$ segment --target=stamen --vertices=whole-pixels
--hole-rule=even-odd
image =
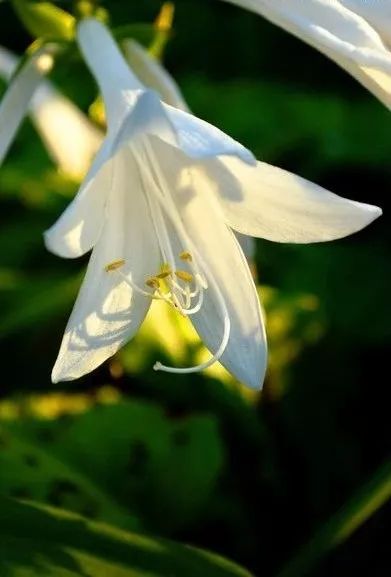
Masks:
[[[164,365],[159,362],[154,363],[154,370],[158,370],[175,373],[192,373],[200,371],[210,366],[220,359],[224,353],[229,341],[231,327],[231,323],[226,304],[220,289],[209,269],[209,267],[197,250],[196,258],[206,275],[210,280],[216,296],[219,307],[221,312],[224,325],[222,340],[216,352],[208,361],[192,367],[183,368],[169,367]],[[155,187],[156,195],[162,208],[175,226],[184,244],[190,244],[188,236],[184,227],[180,220],[175,215],[176,208],[152,147],[147,139],[145,141],[146,152],[150,159],[151,166],[155,169],[157,181],[160,187],[154,181]],[[205,279],[197,269],[194,274],[199,292],[199,301],[194,310],[198,310],[201,308],[203,299],[203,289],[207,289],[208,285]],[[194,314],[195,311],[187,310],[187,315]]]
[[[161,272],[156,275],[156,278],[163,279],[165,279],[172,275],[172,271],[170,270],[171,271]]]
[[[159,278],[155,277],[149,277],[145,282],[145,283],[148,287],[156,289],[156,290],[160,288],[160,282]]]
[[[170,274],[172,273],[172,269],[168,262],[164,262],[160,267],[160,274]]]
[[[111,272],[116,270],[124,266],[125,264],[125,260],[121,259],[119,260],[117,260],[110,263],[105,266],[104,269],[107,272]]]
[[[193,282],[194,278],[192,274],[186,271],[182,270],[175,270],[175,275],[181,280],[187,283],[189,283]]]
[[[184,251],[180,253],[179,258],[184,261],[191,262],[193,261],[191,253],[187,251]]]
[[[144,188],[163,258],[168,261],[169,269],[162,270],[156,276],[169,286],[169,292],[165,293],[159,288],[153,298],[160,298],[168,303],[186,317],[199,311],[203,304],[204,292],[208,287],[207,278],[215,295],[216,303],[220,312],[219,316],[223,323],[223,335],[219,346],[217,350],[208,361],[192,367],[180,368],[166,366],[158,362],[154,364],[154,369],[174,373],[194,373],[209,367],[221,358],[228,344],[231,330],[231,323],[224,297],[207,263],[193,245],[181,220],[177,214],[177,209],[172,197],[170,189],[166,181],[149,139],[145,137],[144,142],[145,159],[148,164],[148,182],[145,181],[147,173],[141,168],[145,163],[142,153],[139,157],[139,150],[133,150],[138,161],[141,177],[144,182]],[[183,246],[190,247],[195,257],[195,264],[191,253],[187,249],[181,252],[178,257],[189,264],[191,272],[176,269],[171,242],[166,223],[166,217],[170,220]],[[192,298],[198,296],[198,302],[190,309]],[[191,292],[189,284],[195,282],[195,289]],[[176,278],[185,283],[184,287],[174,279]]]
[[[199,284],[204,290],[208,289],[208,285],[207,281],[203,276],[198,273],[195,276],[196,279]]]

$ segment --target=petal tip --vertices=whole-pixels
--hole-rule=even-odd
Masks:
[[[72,377],[70,378],[63,369],[62,363],[60,364],[58,359],[57,359],[53,367],[51,374],[51,381],[53,384],[57,384],[57,383],[66,381],[73,380]]]
[[[375,206],[372,207],[373,215],[373,220],[377,219],[378,218],[383,215],[383,211],[382,208]]]
[[[67,239],[59,237],[57,231],[52,227],[43,233],[43,238],[44,244],[46,249],[53,254],[62,258],[68,259],[77,258],[83,255],[83,250],[76,246],[71,246]]]
[[[244,383],[246,385],[253,390],[258,391],[260,392],[263,388],[266,372],[266,363],[259,372],[259,373],[248,380]]]

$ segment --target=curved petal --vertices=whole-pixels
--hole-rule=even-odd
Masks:
[[[164,105],[168,116],[176,132],[179,146],[185,154],[192,158],[199,159],[222,155],[235,156],[250,165],[255,164],[256,160],[251,152],[238,142],[214,126],[202,120],[191,114],[168,105]]]
[[[161,102],[157,95],[152,91],[146,90],[130,70],[125,61],[108,29],[100,23],[92,19],[84,19],[78,26],[78,41],[85,58],[99,85],[104,97],[108,119],[109,132],[119,132],[117,139],[117,146],[133,137],[138,133],[154,134],[171,145],[176,146],[192,158],[205,158],[220,155],[233,155],[252,165],[256,162],[250,151],[215,127],[193,116],[193,115]]]
[[[229,314],[231,329],[228,344],[220,361],[236,378],[251,388],[259,389],[262,385],[266,367],[267,346],[263,320],[256,289],[245,257],[232,232],[224,223],[224,216],[216,199],[203,181],[199,181],[191,166],[187,166],[185,159],[179,171],[170,175],[165,171],[181,221],[195,248],[204,262],[204,272],[208,278],[208,287],[204,294],[204,302],[201,310],[189,318],[210,352],[215,353],[220,346],[224,329],[223,313],[214,284],[218,286]],[[173,152],[160,147],[158,155],[165,167],[174,167]],[[173,243],[178,242],[173,238]]]
[[[199,159],[222,155],[235,156],[252,165],[256,162],[251,152],[216,128],[192,115],[162,103],[157,94],[149,90],[138,93],[136,102],[124,121],[115,141],[115,149],[139,135],[147,134],[155,136],[167,144],[180,149],[189,157]]]
[[[391,107],[391,52],[387,48],[376,30],[360,15],[361,11],[354,12],[344,5],[347,1],[335,0],[331,2],[327,0],[291,0],[287,2],[283,0],[225,0],[260,14],[275,24],[280,26],[319,50],[348,71],[360,82],[377,96],[386,106]]]
[[[221,292],[227,307],[231,324],[229,341],[224,353],[220,359],[221,364],[242,383],[253,389],[261,389],[263,384],[267,365],[267,343],[264,322],[256,290],[247,261],[236,239],[228,229],[223,232],[222,228],[216,235],[216,228],[221,228],[214,225],[214,242],[210,243],[211,229],[203,228],[195,240],[201,251],[209,250],[202,255],[206,261]],[[203,305],[200,312],[191,317],[192,323],[208,349],[213,353],[219,348],[223,331],[223,320],[216,293],[211,284],[206,292]],[[202,247],[201,236],[209,229],[209,237]],[[221,251],[216,251],[218,243]],[[192,230],[191,235],[195,236]]]
[[[41,81],[31,98],[30,107],[32,119],[46,146],[50,155],[61,170],[77,180],[86,175],[92,160],[103,140],[103,135],[71,101],[63,96],[47,81]],[[19,59],[7,49],[0,47],[0,75],[7,79],[11,77],[17,67]],[[41,75],[37,73],[37,81],[42,80]]]
[[[372,2],[367,2],[360,0],[341,0],[341,3],[347,8],[363,17],[379,32],[383,40],[390,48],[391,44],[391,3],[387,0]]]
[[[143,48],[139,43],[132,39],[126,39],[123,43],[125,56],[130,66],[144,85],[151,89],[156,91],[164,102],[182,110],[189,112],[189,109],[176,82],[164,67]]]
[[[256,250],[255,240],[253,237],[245,235],[237,232],[235,235],[246,258],[250,264],[251,264],[254,259]]]
[[[0,164],[1,164],[27,111],[28,105],[37,87],[41,81],[43,74],[48,73],[52,67],[53,63],[52,50],[50,46],[45,46],[35,52],[33,56],[29,58],[11,82],[0,104]]]
[[[118,119],[126,114],[128,106],[132,106],[137,92],[145,88],[130,69],[109,30],[104,24],[92,18],[85,18],[80,21],[77,27],[77,39],[84,58],[95,78],[103,95],[109,128],[117,125]]]
[[[86,115],[74,105],[72,101],[64,97],[47,82],[39,86],[32,99],[30,109],[33,121],[45,144],[49,154],[60,169],[70,176],[77,180],[81,180],[87,173],[92,161],[103,141],[103,132],[93,125]]]
[[[345,199],[325,190],[319,186],[286,171],[261,162],[255,167],[250,167],[234,159],[222,159],[209,164],[209,172],[198,169],[204,178],[214,178],[211,183],[215,182],[215,192],[221,200],[227,223],[234,229],[244,234],[278,242],[308,243],[338,239],[360,230],[381,215],[382,211],[377,207]]]
[[[120,274],[131,274],[134,282],[144,287],[145,278],[158,268],[159,253],[155,236],[152,232],[152,227],[145,198],[139,181],[129,182],[128,166],[134,162],[128,151],[125,151],[115,159],[115,192],[110,196],[109,213],[102,235],[92,254],[85,278],[66,329],[58,357],[52,373],[53,382],[75,379],[91,371],[102,363],[133,337],[145,317],[151,302],[149,298],[134,291]],[[114,270],[106,273],[105,266],[123,259],[126,263],[118,271]],[[133,168],[132,175],[137,172]]]
[[[48,250],[64,258],[76,258],[88,252],[96,243],[100,235],[105,218],[105,209],[109,193],[113,185],[113,163],[114,159],[110,159],[111,147],[111,141],[106,139],[96,157],[87,176],[76,196],[54,225],[44,233],[45,244]]]
[[[9,81],[11,78],[17,67],[19,60],[17,56],[3,46],[0,46],[0,75],[4,80]]]
[[[81,112],[71,101],[63,96],[47,81],[42,81],[36,90],[30,103],[30,113],[37,130],[41,136],[52,159],[61,170],[76,180],[80,180],[86,175],[91,163],[103,140],[103,133],[90,122],[86,115]],[[17,68],[19,59],[8,50],[0,46],[0,75],[8,80]]]

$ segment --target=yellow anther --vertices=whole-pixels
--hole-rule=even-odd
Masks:
[[[146,285],[151,288],[156,289],[156,290],[160,288],[160,282],[159,278],[155,277],[149,277],[145,282]]]
[[[192,262],[192,257],[191,253],[187,251],[182,251],[179,256],[181,260],[189,262]]]
[[[182,270],[176,270],[175,273],[176,276],[181,280],[185,282],[190,283],[194,280],[194,278],[192,274],[186,271]]]
[[[165,272],[157,273],[156,278],[161,279],[165,279],[173,274],[172,273],[171,271],[167,271]]]
[[[168,263],[163,263],[160,268],[160,272],[156,275],[156,278],[160,279],[164,279],[173,274],[170,266]]]
[[[106,272],[111,272],[116,270],[124,266],[125,264],[125,260],[121,259],[121,260],[114,261],[110,263],[104,267]]]

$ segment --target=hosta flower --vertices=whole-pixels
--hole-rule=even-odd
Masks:
[[[28,59],[11,83],[3,97],[0,104],[0,164],[1,164],[26,113],[27,108],[34,92],[42,79],[42,75],[50,71],[53,65],[52,47],[47,45],[37,50],[32,57]]]
[[[138,42],[132,39],[125,39],[123,42],[124,53],[128,63],[137,76],[144,85],[157,91],[164,102],[182,110],[189,112],[189,109],[175,81],[172,77],[159,62],[150,56],[147,50],[142,47]]]
[[[225,0],[232,3],[256,12],[300,38],[319,50],[344,68],[388,107],[391,108],[391,3],[386,0]]]
[[[133,39],[127,39],[123,41],[124,54],[128,63],[133,70],[144,85],[156,91],[164,102],[185,111],[191,112],[175,80],[168,72],[159,61],[152,57],[146,49]],[[237,233],[235,234],[247,259],[252,263],[255,255],[255,242],[253,238]]]
[[[9,98],[8,110],[3,107],[3,115],[0,111],[0,124],[3,128],[1,134],[4,138],[2,150],[4,156],[20,123],[25,115],[28,102],[32,120],[35,126],[40,134],[49,154],[57,166],[65,173],[73,178],[78,180],[84,177],[103,139],[103,135],[71,101],[62,95],[47,81],[43,81],[40,73],[33,72],[27,80],[27,85],[17,88],[21,80],[17,75],[10,88],[11,92],[17,90],[25,90],[26,99],[21,107],[13,107],[13,99]],[[0,75],[7,80],[11,78],[18,65],[18,58],[6,49],[0,46]],[[8,130],[10,120],[14,119],[12,131]]]
[[[66,329],[52,376],[54,381],[74,379],[92,370],[113,354],[136,333],[154,299],[160,300],[191,321],[211,353],[210,360],[196,367],[174,368],[156,364],[155,369],[186,373],[197,371],[218,360],[241,381],[254,388],[262,384],[266,363],[266,342],[262,317],[255,287],[245,258],[231,230],[278,241],[305,242],[335,239],[361,229],[380,214],[380,209],[340,198],[298,177],[255,160],[249,151],[217,129],[187,113],[163,103],[156,94],[144,88],[130,70],[106,28],[95,20],[87,19],[78,26],[78,41],[82,52],[102,91],[108,122],[107,136],[77,196],[59,220],[45,235],[48,248],[63,257],[77,257],[93,249],[85,278]]]

